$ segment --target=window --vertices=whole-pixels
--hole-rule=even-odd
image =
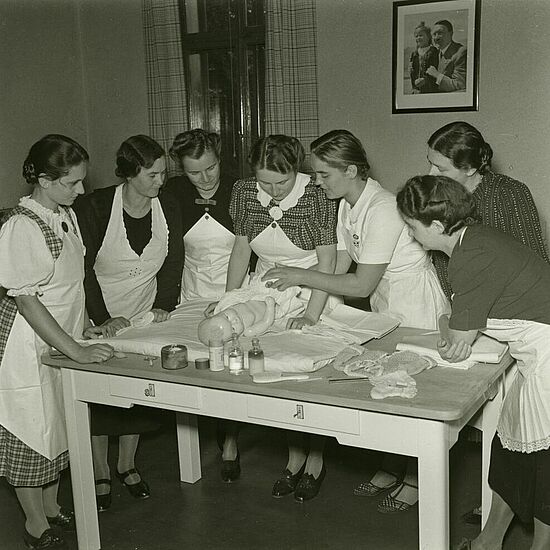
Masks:
[[[264,0],[180,0],[180,15],[183,52],[187,81],[189,120],[191,128],[201,127],[220,134],[222,141],[222,157],[223,169],[238,178],[248,174],[246,156],[252,142],[264,132],[265,62],[265,43]]]

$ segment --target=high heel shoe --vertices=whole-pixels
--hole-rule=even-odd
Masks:
[[[112,502],[111,491],[111,479],[99,479],[94,482],[96,486],[103,484],[109,485],[109,489],[108,493],[99,495],[96,492],[96,503],[98,512],[102,512],[110,508]]]
[[[324,463],[317,479],[311,474],[304,473],[301,478],[296,487],[294,493],[295,501],[302,502],[313,499],[318,493],[326,474],[326,469]]]
[[[75,531],[75,515],[73,511],[66,509],[61,507],[57,515],[52,517],[50,516],[46,516],[48,523],[53,526],[61,527],[65,531]]]
[[[238,451],[235,460],[222,460],[221,475],[223,481],[227,483],[232,482],[236,480],[240,477],[241,470],[240,463],[240,455]]]
[[[284,470],[283,474],[275,483],[272,490],[272,497],[278,498],[286,496],[294,492],[299,481],[303,474],[305,470],[305,461],[304,463],[297,473],[293,474],[287,469]]]
[[[140,499],[146,499],[150,497],[150,490],[148,484],[142,479],[138,482],[134,484],[129,484],[126,480],[130,475],[135,474],[141,475],[134,467],[122,473],[116,472],[116,476],[120,481],[127,489],[130,494],[135,498]]]
[[[26,547],[32,550],[43,550],[62,549],[66,548],[66,542],[60,534],[53,529],[46,529],[40,537],[33,537],[25,528],[23,538]]]

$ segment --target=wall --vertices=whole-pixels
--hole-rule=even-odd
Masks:
[[[482,0],[481,21],[479,98],[479,112],[420,114],[391,114],[392,90],[391,76],[392,58],[392,0],[317,0],[318,71],[321,133],[336,128],[346,128],[357,134],[363,142],[373,169],[371,174],[387,188],[397,190],[409,176],[427,171],[425,143],[430,134],[445,123],[455,120],[464,120],[478,127],[495,151],[493,166],[496,170],[527,183],[533,194],[543,223],[550,227],[550,156],[547,151],[550,140],[550,34],[547,30],[550,23],[550,2],[546,0]]]

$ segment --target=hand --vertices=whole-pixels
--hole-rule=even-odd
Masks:
[[[425,84],[425,79],[423,78],[417,78],[414,83],[417,88],[422,88]]]
[[[150,311],[154,314],[154,317],[153,322],[157,323],[165,321],[169,319],[170,315],[170,313],[162,309],[158,308],[155,308]]]
[[[112,346],[105,344],[93,344],[89,346],[81,346],[78,352],[71,358],[79,363],[97,363],[106,361],[112,357],[114,353]]]
[[[213,316],[214,315],[214,311],[218,303],[219,302],[211,302],[204,311],[204,313],[205,317],[209,318]]]
[[[283,291],[293,286],[300,285],[302,284],[302,279],[304,271],[307,271],[300,268],[281,266],[277,264],[274,268],[269,269],[263,276],[261,280],[266,281],[265,286],[269,288],[275,288],[281,291]]]
[[[102,333],[104,337],[109,338],[115,336],[117,332],[123,328],[130,326],[130,321],[124,317],[119,317],[111,318],[104,322],[100,327],[102,329]]]
[[[426,69],[426,74],[433,77],[433,78],[437,79],[440,75],[441,73],[433,66],[431,66]]]
[[[291,318],[287,321],[286,330],[294,329],[301,330],[305,326],[311,326],[316,324],[317,322],[306,316]]]
[[[443,339],[438,341],[438,350],[441,357],[446,360],[453,363],[465,360],[471,355],[472,349],[471,345],[462,340],[460,340],[451,344],[446,340]]]
[[[104,329],[98,326],[88,326],[83,332],[83,337],[86,339],[96,339],[100,338],[104,336]]]

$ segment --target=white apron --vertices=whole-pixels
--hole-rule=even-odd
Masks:
[[[97,255],[94,268],[102,293],[106,307],[111,317],[122,316],[128,319],[151,310],[157,291],[156,275],[163,264],[168,252],[168,228],[158,197],[151,200],[152,217],[152,238],[139,257],[129,244],[124,223],[122,193],[123,185],[119,185],[115,192],[109,221],[102,245]]]
[[[316,250],[304,250],[296,246],[288,237],[276,221],[274,221],[249,243],[251,247],[258,257],[258,260],[254,274],[251,278],[250,284],[259,280],[267,270],[275,266],[276,263],[286,266],[293,267],[308,268],[318,263]],[[329,295],[325,309],[332,309],[337,304],[342,302],[341,298],[335,296]],[[311,289],[303,288],[298,298],[304,302],[304,307],[306,307],[311,293]]]
[[[0,370],[0,416],[0,424],[38,453],[52,460],[68,449],[65,425],[61,376],[60,368],[43,365],[39,359],[50,347],[39,338],[24,318],[17,313],[7,342]],[[63,234],[63,247],[60,255],[55,262],[55,270],[52,278],[46,286],[42,287],[43,293],[39,299],[62,328],[73,338],[81,338],[84,320],[84,249],[79,236],[70,228],[68,232]]]
[[[503,402],[497,427],[497,431],[503,447],[512,451],[530,453],[550,448],[550,325],[521,320],[488,319],[486,328],[481,332],[498,340],[509,343],[510,353],[517,361],[517,374]]]
[[[203,298],[217,300],[224,294],[225,290],[228,265],[235,238],[234,234],[212,217],[209,213],[206,213],[191,227],[184,237],[185,259],[182,277],[180,303],[184,301]]]

